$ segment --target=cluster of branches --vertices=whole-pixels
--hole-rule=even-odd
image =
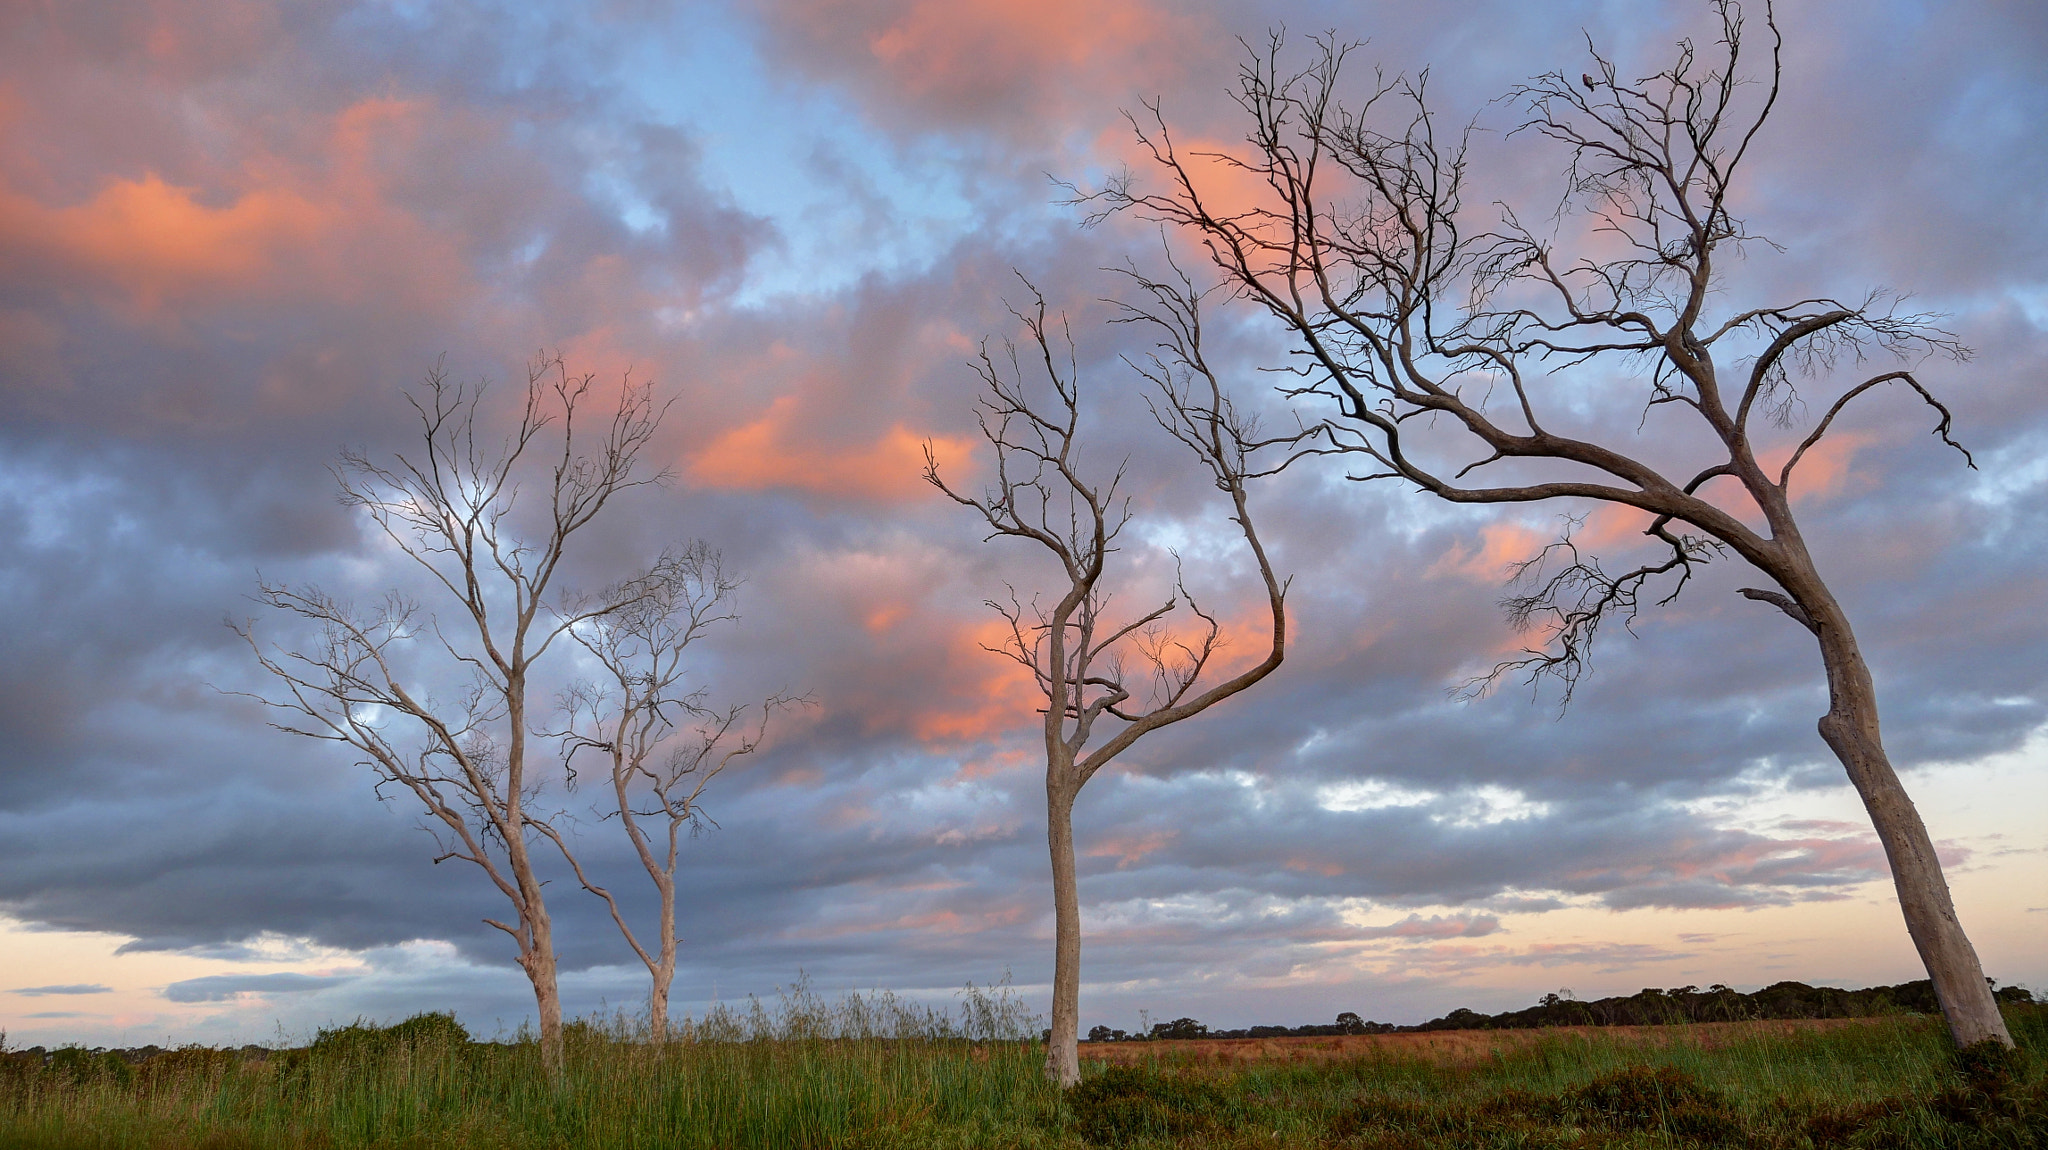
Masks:
[[[1058,561],[1067,585],[1052,607],[1035,597],[1027,610],[1012,587],[1007,600],[987,602],[1007,623],[1007,641],[990,649],[1027,669],[1048,701],[1048,738],[1056,738],[1073,764],[1075,788],[1148,731],[1183,720],[1258,680],[1239,675],[1209,692],[1194,691],[1220,649],[1221,624],[1188,590],[1177,554],[1174,588],[1159,605],[1117,622],[1108,612],[1114,591],[1104,572],[1132,513],[1122,464],[1101,480],[1088,476],[1080,460],[1081,393],[1071,334],[1062,316],[1057,332],[1049,327],[1045,299],[1032,287],[1033,310],[1013,313],[1030,337],[1032,366],[1052,392],[1043,400],[1032,396],[1017,345],[1006,341],[1001,364],[984,344],[977,366],[983,386],[979,419],[983,436],[993,447],[995,475],[982,496],[966,495],[947,485],[928,449],[926,477],[952,500],[977,512],[995,537],[1013,537],[1034,543]],[[1152,303],[1148,308],[1119,303],[1118,322],[1149,324],[1162,340],[1152,354],[1129,365],[1151,386],[1146,399],[1156,423],[1202,462],[1214,487],[1232,500],[1232,517],[1253,553],[1276,621],[1284,620],[1285,581],[1275,575],[1250,518],[1247,483],[1275,471],[1251,464],[1256,452],[1296,442],[1298,436],[1261,437],[1256,421],[1233,405],[1201,352],[1200,297],[1189,280],[1170,284],[1130,274]],[[1094,752],[1086,754],[1105,715],[1122,723]],[[1184,605],[1195,624],[1179,631],[1166,624]],[[1283,643],[1276,641],[1271,662],[1277,667]]]

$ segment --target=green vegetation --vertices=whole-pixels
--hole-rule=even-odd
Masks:
[[[2015,1003],[2006,1015],[2021,1048],[1953,1052],[1937,1018],[1911,1015],[1822,1026],[1673,1027],[1656,1034],[1602,1030],[1358,1038],[1326,1060],[1222,1064],[1204,1044],[1117,1046],[1123,1064],[1091,1063],[1085,1083],[1063,1096],[1042,1081],[1043,1046],[1017,1033],[1032,1023],[1007,994],[972,991],[961,1019],[882,995],[822,1004],[801,987],[772,1009],[757,1003],[692,1023],[688,1040],[651,1044],[621,1021],[572,1024],[563,1079],[550,1082],[533,1042],[473,1043],[449,1015],[424,1015],[385,1029],[360,1023],[322,1033],[308,1046],[267,1055],[186,1047],[139,1061],[88,1051],[0,1054],[0,1145],[11,1147],[406,1148],[999,1147],[1461,1148],[1928,1147],[1949,1150],[2048,1147],[2048,1007]]]
[[[1521,1029],[1555,1026],[1664,1025],[1728,1021],[1870,1017],[1905,1013],[1940,1014],[1941,1010],[1931,980],[1924,979],[1901,984],[1850,990],[1784,981],[1744,994],[1719,983],[1702,992],[1698,987],[1644,988],[1636,994],[1581,1001],[1559,994],[1547,994],[1533,1007],[1489,1016],[1462,1008],[1408,1030]],[[2026,1005],[2035,999],[2026,988],[2011,986],[1994,989],[1994,1000],[2003,1005]]]

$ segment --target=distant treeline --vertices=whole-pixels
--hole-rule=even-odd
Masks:
[[[1341,1012],[1332,1023],[1295,1026],[1262,1025],[1239,1029],[1214,1029],[1187,1017],[1151,1025],[1150,1030],[1133,1033],[1098,1025],[1087,1034],[1090,1042],[1357,1035],[1454,1030],[1525,1029],[1564,1026],[1659,1025],[1752,1020],[1866,1017],[1909,1013],[1938,1014],[1940,1009],[1928,979],[1895,985],[1849,990],[1785,981],[1746,994],[1719,983],[1709,987],[1646,988],[1634,994],[1580,1002],[1567,992],[1546,994],[1534,1007],[1489,1016],[1463,1007],[1419,1025],[1397,1025],[1366,1020],[1352,1012]],[[2018,986],[1993,990],[2000,1003],[2033,1003],[2033,993]]]

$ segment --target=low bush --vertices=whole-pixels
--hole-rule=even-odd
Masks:
[[[1176,1138],[1212,1131],[1221,1125],[1229,1106],[1225,1095],[1217,1086],[1186,1074],[1163,1074],[1151,1067],[1113,1065],[1066,1091],[1066,1103],[1074,1118],[1075,1127],[1085,1140],[1100,1145],[1121,1145],[1147,1138]]]
[[[1743,1123],[1725,1095],[1701,1085],[1692,1075],[1671,1066],[1655,1067],[1636,1065],[1596,1079],[1582,1087],[1567,1092],[1560,1100],[1564,1114],[1583,1116],[1588,1124],[1620,1130],[1660,1130],[1684,1143],[1711,1146],[1727,1145],[1743,1139]]]

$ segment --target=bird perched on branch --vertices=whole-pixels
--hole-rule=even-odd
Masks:
[[[1597,85],[1595,80],[1590,73],[1582,73],[1582,82],[1586,88],[1590,91],[1596,90]]]

